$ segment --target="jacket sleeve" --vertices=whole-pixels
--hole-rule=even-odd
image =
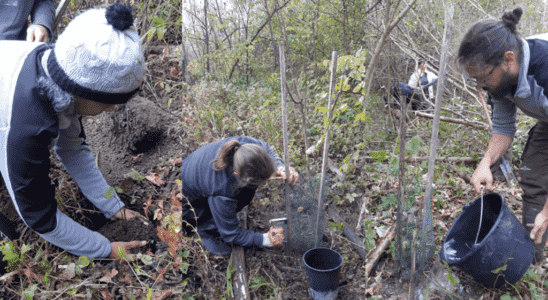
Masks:
[[[493,129],[492,133],[496,133],[505,135],[513,138],[516,131],[516,120],[517,110],[516,105],[508,100],[502,100],[492,99],[494,104],[493,108],[493,112],[492,125]]]
[[[13,129],[9,136],[8,141],[7,157],[9,162],[8,171],[8,181],[13,194],[12,198],[18,212],[25,224],[35,231],[47,241],[66,250],[74,255],[91,257],[96,258],[109,256],[111,245],[107,238],[84,227],[60,212],[57,208],[57,203],[55,199],[55,188],[49,177],[50,164],[49,160],[50,152],[48,147],[52,137],[52,132],[44,132],[37,135],[27,134],[26,129],[34,132],[41,126],[47,126],[42,122],[26,121],[26,128],[17,130]]]
[[[412,87],[412,88],[416,88],[418,85],[419,78],[417,72],[414,72],[411,76],[408,82],[408,85]]]
[[[274,150],[269,146],[269,144],[263,141],[250,137],[239,137],[239,140],[240,144],[249,143],[259,144],[260,145],[264,147],[269,153],[271,157],[275,159],[278,163],[279,166],[284,166],[282,159],[278,157]]]
[[[436,84],[432,84],[432,85],[428,87],[429,97],[429,99],[433,99],[435,97],[434,90],[434,86],[436,86]],[[428,72],[428,82],[431,83],[435,81],[438,77],[431,72]]]
[[[55,229],[50,232],[39,234],[42,238],[55,245],[66,250],[70,253],[77,256],[86,256],[92,258],[103,258],[108,257],[111,251],[111,244],[109,240],[98,232],[95,232],[79,224],[69,217],[57,210],[56,213],[56,219],[57,223]]]
[[[119,211],[124,205],[119,198],[115,191],[110,199],[105,198],[105,194],[110,187],[107,183],[95,162],[93,154],[89,146],[85,142],[85,136],[82,129],[81,119],[74,115],[70,116],[70,124],[67,129],[59,129],[59,136],[54,149],[60,161],[62,162],[69,173],[75,180],[85,196],[89,200],[109,218]]]
[[[251,246],[262,247],[263,241],[263,234],[254,232],[250,230],[245,230],[240,227],[236,216],[237,202],[238,200],[222,196],[210,196],[208,199],[208,203],[216,226],[223,240],[228,243],[232,243],[243,246]]]
[[[32,9],[31,14],[32,23],[38,25],[42,25],[48,29],[49,33],[50,41],[53,39],[53,35],[52,28],[54,16],[55,14],[56,4],[55,0],[36,0]]]

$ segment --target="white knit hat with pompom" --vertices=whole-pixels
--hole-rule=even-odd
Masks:
[[[86,99],[107,104],[117,104],[126,103],[140,88],[144,73],[144,58],[141,48],[140,38],[136,28],[133,24],[133,19],[130,8],[121,4],[115,4],[105,9],[92,9],[85,12],[76,17],[59,37],[52,52],[48,57],[47,66],[48,72],[53,81],[64,90],[72,95]]]

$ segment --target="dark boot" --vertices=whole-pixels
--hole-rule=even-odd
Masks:
[[[522,219],[522,223],[526,229],[528,234],[529,235],[533,228],[532,226],[528,228],[527,224],[534,224],[537,215],[544,207],[540,205],[536,205],[523,201]],[[544,250],[546,243],[548,235],[548,231],[547,229],[542,237],[542,240],[540,244],[535,244],[535,254],[533,264],[541,264],[544,259]]]

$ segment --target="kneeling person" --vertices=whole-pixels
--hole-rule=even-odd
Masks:
[[[268,233],[258,233],[240,228],[236,215],[240,211],[251,202],[258,187],[263,184],[274,174],[285,181],[286,177],[285,170],[281,160],[270,147],[267,143],[252,137],[232,137],[205,145],[186,157],[182,164],[182,177],[183,195],[185,196],[183,209],[184,229],[190,234],[195,227],[205,248],[216,255],[227,255],[231,254],[231,247],[226,243],[231,243],[243,246],[270,247],[281,244],[284,239],[283,228],[271,228]],[[290,167],[289,184],[295,184],[298,179],[298,173]]]

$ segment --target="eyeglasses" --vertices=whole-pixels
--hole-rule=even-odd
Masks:
[[[494,71],[496,69],[500,66],[498,65],[496,66],[494,66],[485,76],[481,76],[484,78],[477,78],[476,80],[476,84],[479,86],[484,86],[486,82],[487,82]]]

